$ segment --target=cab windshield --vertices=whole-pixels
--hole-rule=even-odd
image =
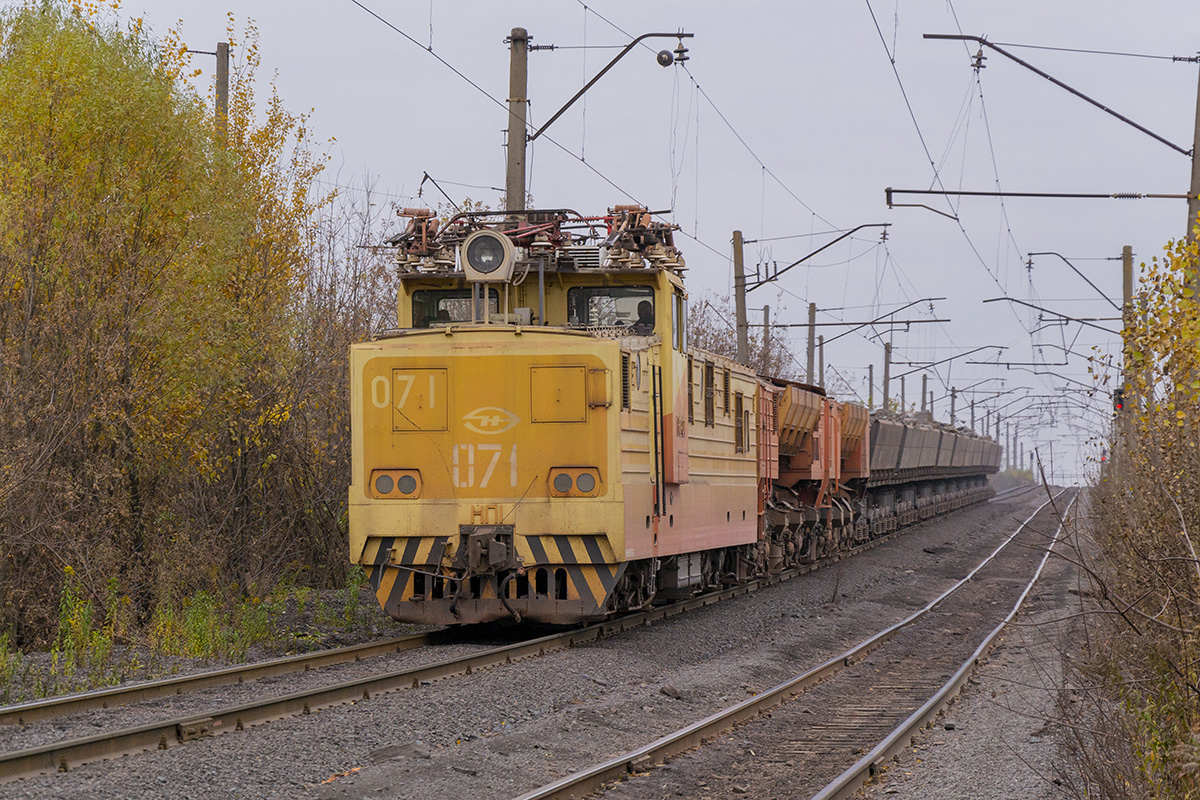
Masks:
[[[472,321],[472,290],[468,289],[424,290],[415,291],[412,295],[412,328],[426,328],[437,325]],[[498,314],[499,298],[497,290],[488,289],[489,314]],[[481,303],[477,316],[482,320],[483,310]]]
[[[625,287],[575,287],[568,290],[567,298],[568,322],[571,326],[590,327],[629,327],[631,332],[647,335],[653,332],[655,315],[653,287]]]

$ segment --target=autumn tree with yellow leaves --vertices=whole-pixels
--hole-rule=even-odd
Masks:
[[[1072,659],[1080,677],[1071,704],[1064,704],[1081,773],[1074,786],[1084,797],[1200,797],[1200,560],[1197,555],[1200,524],[1200,302],[1196,292],[1200,252],[1195,241],[1178,240],[1142,268],[1139,290],[1126,314],[1122,350],[1092,365],[1098,376],[1116,373],[1108,388],[1123,390],[1124,407],[1114,413],[1108,461],[1089,494],[1089,514],[1095,549],[1083,548],[1079,555],[1090,582],[1083,651]]]
[[[317,584],[338,581],[345,562],[339,525],[349,478],[345,346],[382,325],[388,285],[379,260],[351,244],[378,233],[382,219],[313,190],[325,158],[314,155],[305,117],[289,113],[275,95],[263,110],[255,107],[256,38],[252,27],[238,43],[241,67],[232,85],[225,136],[186,79],[186,48],[175,33],[156,43],[137,21],[122,26],[95,3],[32,2],[0,13],[0,627],[27,644],[52,636],[65,569],[98,597],[114,579],[144,619],[159,602],[171,602],[203,588],[259,592],[290,570]]]

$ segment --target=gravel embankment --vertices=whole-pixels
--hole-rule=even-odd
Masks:
[[[344,706],[182,746],[1,786],[0,798],[92,798],[441,797],[506,798],[639,745],[800,672],[891,621],[902,618],[959,577],[1035,506],[1036,494],[1013,501],[980,506],[915,529],[895,541],[798,580],[589,645]],[[914,575],[937,579],[917,590]]]

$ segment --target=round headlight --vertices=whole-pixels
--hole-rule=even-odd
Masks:
[[[571,476],[565,473],[559,473],[553,480],[553,485],[556,491],[562,493],[566,493],[570,491],[572,487],[572,480]]]
[[[480,273],[489,274],[496,271],[503,265],[505,257],[505,248],[498,235],[481,235],[474,238],[469,242],[466,248],[466,258],[469,265]]]
[[[595,488],[596,482],[594,477],[589,473],[584,472],[580,474],[576,480],[576,486],[580,492],[589,493]]]
[[[411,475],[401,475],[396,483],[398,490],[403,494],[408,495],[413,493],[417,487],[416,479]]]
[[[375,489],[378,494],[390,494],[394,484],[393,479],[390,475],[382,474],[377,477],[375,481]]]

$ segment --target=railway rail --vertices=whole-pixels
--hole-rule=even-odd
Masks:
[[[360,660],[379,655],[408,651],[425,646],[445,629],[437,628],[379,642],[371,642],[306,653],[215,670],[74,694],[0,707],[0,725],[20,725],[93,710],[103,709],[170,696],[176,696],[213,687],[256,680],[263,678],[304,671]],[[1008,489],[996,494],[989,502],[1009,500],[1038,487],[1035,483]],[[870,544],[877,544],[885,540],[879,539]]]
[[[284,717],[312,713],[328,706],[369,700],[372,696],[545,654],[550,651],[578,646],[599,638],[646,625],[798,577],[893,540],[911,529],[907,527],[829,557],[743,584],[583,627],[419,666],[359,678],[229,707],[165,719],[137,726],[0,754],[0,783],[57,771],[65,772],[90,763],[141,752],[166,749],[215,734],[239,731]],[[0,720],[26,723],[71,713],[183,693],[187,691],[334,664],[424,646],[436,630],[378,643],[348,647],[237,667],[0,709]]]
[[[1033,490],[1041,488],[1041,484],[1033,483],[1014,487],[1002,491],[995,494],[988,502],[1005,501],[1018,497]]]
[[[0,725],[22,725],[67,715],[182,694],[212,687],[249,681],[356,661],[373,656],[407,651],[425,646],[441,629],[436,629],[386,640],[317,651],[209,671],[0,707]]]
[[[698,746],[724,731],[760,716],[851,666],[924,617],[965,586],[1023,532],[1035,518],[1068,491],[1064,490],[1042,504],[1009,536],[963,578],[911,615],[817,666],[751,698],[660,738],[642,747],[579,771],[521,796],[518,800],[556,800],[582,796],[663,762],[675,755]],[[1040,575],[1049,551],[1048,547],[1046,553],[1009,615],[985,639],[947,683],[880,743],[839,778],[840,784],[827,786],[819,796],[823,800],[846,797],[854,791],[907,741],[912,732],[929,721],[965,682],[971,670],[1006,624],[1013,618]],[[1055,542],[1061,530],[1061,524],[1055,534]]]

